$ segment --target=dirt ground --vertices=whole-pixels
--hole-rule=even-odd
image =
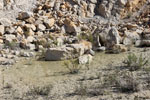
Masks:
[[[142,53],[148,59],[150,58],[149,53],[150,55],[150,48],[132,48],[131,51],[119,54],[105,54],[104,52],[98,53],[94,56],[93,62],[90,65],[89,69],[84,67],[76,74],[70,74],[67,68],[63,65],[63,61],[59,62],[52,62],[38,61],[34,58],[21,60],[13,66],[0,66],[1,72],[0,78],[1,83],[0,87],[0,100],[150,100],[149,81],[150,76],[149,67],[149,63],[145,67],[135,71],[130,71],[124,66],[123,61],[126,59],[130,52],[135,53],[138,57]],[[133,87],[137,88],[135,83],[140,83],[140,89],[137,91],[128,90],[127,92],[123,92],[119,86],[114,85],[116,79],[120,78],[125,74],[132,75]],[[124,80],[119,81],[124,83]]]

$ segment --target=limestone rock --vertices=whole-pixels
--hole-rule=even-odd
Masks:
[[[106,41],[106,47],[109,48],[110,48],[116,44],[119,44],[120,40],[120,38],[118,30],[115,28],[111,28],[108,33]]]
[[[31,36],[35,35],[33,34],[35,33],[31,30],[33,29],[28,28],[24,33],[24,34],[26,37]]]
[[[92,61],[93,57],[89,54],[81,56],[80,56],[78,60],[79,62],[79,64],[90,64]]]
[[[150,47],[150,40],[140,40],[136,41],[136,46],[138,47],[147,46],[145,47]]]
[[[0,18],[0,23],[5,26],[11,26],[12,23],[9,19],[5,18]]]
[[[75,57],[76,57],[73,52],[74,52],[74,49],[70,47],[60,47],[58,48],[49,48],[46,52],[45,56],[45,60],[49,61],[53,61],[64,60],[69,59]]]
[[[53,18],[49,19],[44,20],[44,23],[48,29],[52,27],[55,23],[55,19]]]
[[[102,4],[100,4],[98,10],[99,14],[103,16],[104,17],[109,17],[109,14],[106,6]]]
[[[74,22],[73,23],[70,19],[66,19],[65,22],[64,22],[66,27],[64,28],[66,28],[66,32],[69,33],[71,33],[75,35],[79,35],[77,34],[81,31],[80,27],[77,27]]]
[[[17,28],[17,32],[20,34],[23,34],[24,31],[23,30],[20,26]]]
[[[42,24],[40,24],[37,26],[37,30],[40,31],[45,31],[46,27]]]
[[[0,25],[0,34],[2,37],[3,33],[4,35],[5,29],[4,25]]]

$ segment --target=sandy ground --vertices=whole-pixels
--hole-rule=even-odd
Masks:
[[[101,80],[105,79],[108,75],[111,76],[111,73],[115,72],[116,68],[120,68],[119,71],[123,71],[125,69],[121,69],[120,66],[123,66],[123,60],[125,60],[127,56],[130,52],[133,52],[140,56],[141,52],[144,56],[145,54],[148,59],[150,58],[149,53],[150,55],[150,48],[132,48],[131,51],[119,54],[113,54],[97,53],[94,57],[93,61],[90,65],[89,70],[85,67],[82,68],[78,74],[69,74],[68,69],[64,66],[63,65],[63,61],[61,62],[51,62],[39,61],[35,60],[35,58],[23,60],[21,60],[16,64],[13,66],[2,66],[0,67],[1,71],[0,75],[1,81],[0,100],[148,100],[150,99],[149,90],[144,88],[141,90],[137,92],[131,93],[127,93],[115,92],[113,88],[109,86],[109,85],[104,88],[100,87]],[[145,71],[142,70],[134,72],[139,78],[140,79],[141,77],[145,77]],[[93,92],[84,92],[85,88]],[[92,91],[97,91],[96,94],[91,94],[95,92]],[[143,83],[141,84],[146,84],[142,81]],[[137,97],[139,99],[134,99]]]

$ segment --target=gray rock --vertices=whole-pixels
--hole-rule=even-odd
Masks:
[[[138,40],[135,42],[135,46],[138,47],[142,46],[142,40]]]
[[[20,54],[21,57],[33,57],[35,54],[33,52],[29,52],[21,51]]]
[[[119,5],[123,6],[126,5],[127,1],[128,0],[118,0],[119,4]]]
[[[27,40],[27,44],[28,43],[34,42],[35,38],[32,36],[28,36],[26,40]]]
[[[49,48],[46,53],[45,56],[45,60],[52,61],[64,60],[78,57],[83,55],[88,49],[82,44],[69,44],[69,45],[53,48]]]
[[[91,54],[93,57],[95,54],[95,52],[91,49],[87,51],[86,54]]]
[[[79,62],[79,64],[90,64],[92,61],[93,57],[89,54],[81,56],[80,56],[78,60]]]
[[[18,15],[18,19],[23,20],[30,18],[32,14],[28,12],[20,12]]]
[[[136,41],[136,44],[134,44],[138,47],[143,46],[150,47],[150,40],[140,40]]]
[[[98,10],[99,14],[103,16],[104,17],[109,17],[109,14],[107,8],[104,4],[100,4]]]
[[[74,49],[70,47],[68,47],[62,46],[64,47],[50,48],[46,51],[45,58],[46,61],[56,61],[69,59],[75,57],[74,52],[73,54],[74,50]]]
[[[49,29],[50,28],[54,25],[55,21],[55,19],[53,18],[49,19],[45,19],[44,22],[45,26]]]
[[[4,25],[0,25],[0,35],[3,35],[5,31],[5,29]]]
[[[136,33],[138,32],[134,31],[125,31],[125,33],[126,37],[132,41],[132,43],[135,43],[136,41],[141,39],[140,35]]]
[[[36,48],[35,44],[33,44],[29,43],[28,45],[27,43],[27,48],[30,50],[35,50]]]
[[[11,34],[5,34],[4,36],[6,41],[10,43],[11,42],[16,39],[16,36]]]
[[[110,29],[107,36],[106,43],[106,47],[109,48],[116,44],[119,44],[120,40],[120,38],[119,33],[117,29],[113,27],[113,28]]]
[[[5,26],[11,26],[11,21],[9,19],[5,18],[0,18],[0,23]]]
[[[89,4],[88,6],[87,17],[92,17],[96,14],[94,12],[96,5],[94,4]]]
[[[79,53],[80,56],[84,54],[86,50],[85,49],[84,45],[80,44],[70,44],[66,46],[69,47],[70,47],[74,49],[75,51],[75,52]]]
[[[98,47],[97,46],[96,51],[105,51],[106,49],[107,48],[103,46],[102,47]]]
[[[132,45],[133,43],[131,39],[126,37],[125,39],[124,37],[123,44],[127,46],[128,45]]]
[[[11,34],[15,32],[15,28],[11,26],[7,27],[6,26],[5,31],[6,33]]]
[[[38,24],[37,28],[39,32],[40,31],[45,31],[46,27],[42,24]]]

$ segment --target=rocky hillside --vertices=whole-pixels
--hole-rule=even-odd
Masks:
[[[0,16],[1,14],[0,23],[0,30],[1,56],[4,60],[0,61],[2,62],[5,61],[5,58],[10,59],[16,58],[16,56],[24,56],[26,57],[34,55],[34,54],[30,52],[28,53],[21,50],[29,50],[34,51],[47,50],[45,58],[48,60],[61,60],[80,57],[85,54],[89,54],[94,55],[94,51],[106,51],[110,53],[118,53],[127,51],[129,46],[133,45],[140,46],[150,46],[149,36],[150,32],[149,27],[149,10],[144,8],[149,7],[149,0],[0,0]],[[12,64],[13,60],[12,62],[1,63],[3,64]]]

